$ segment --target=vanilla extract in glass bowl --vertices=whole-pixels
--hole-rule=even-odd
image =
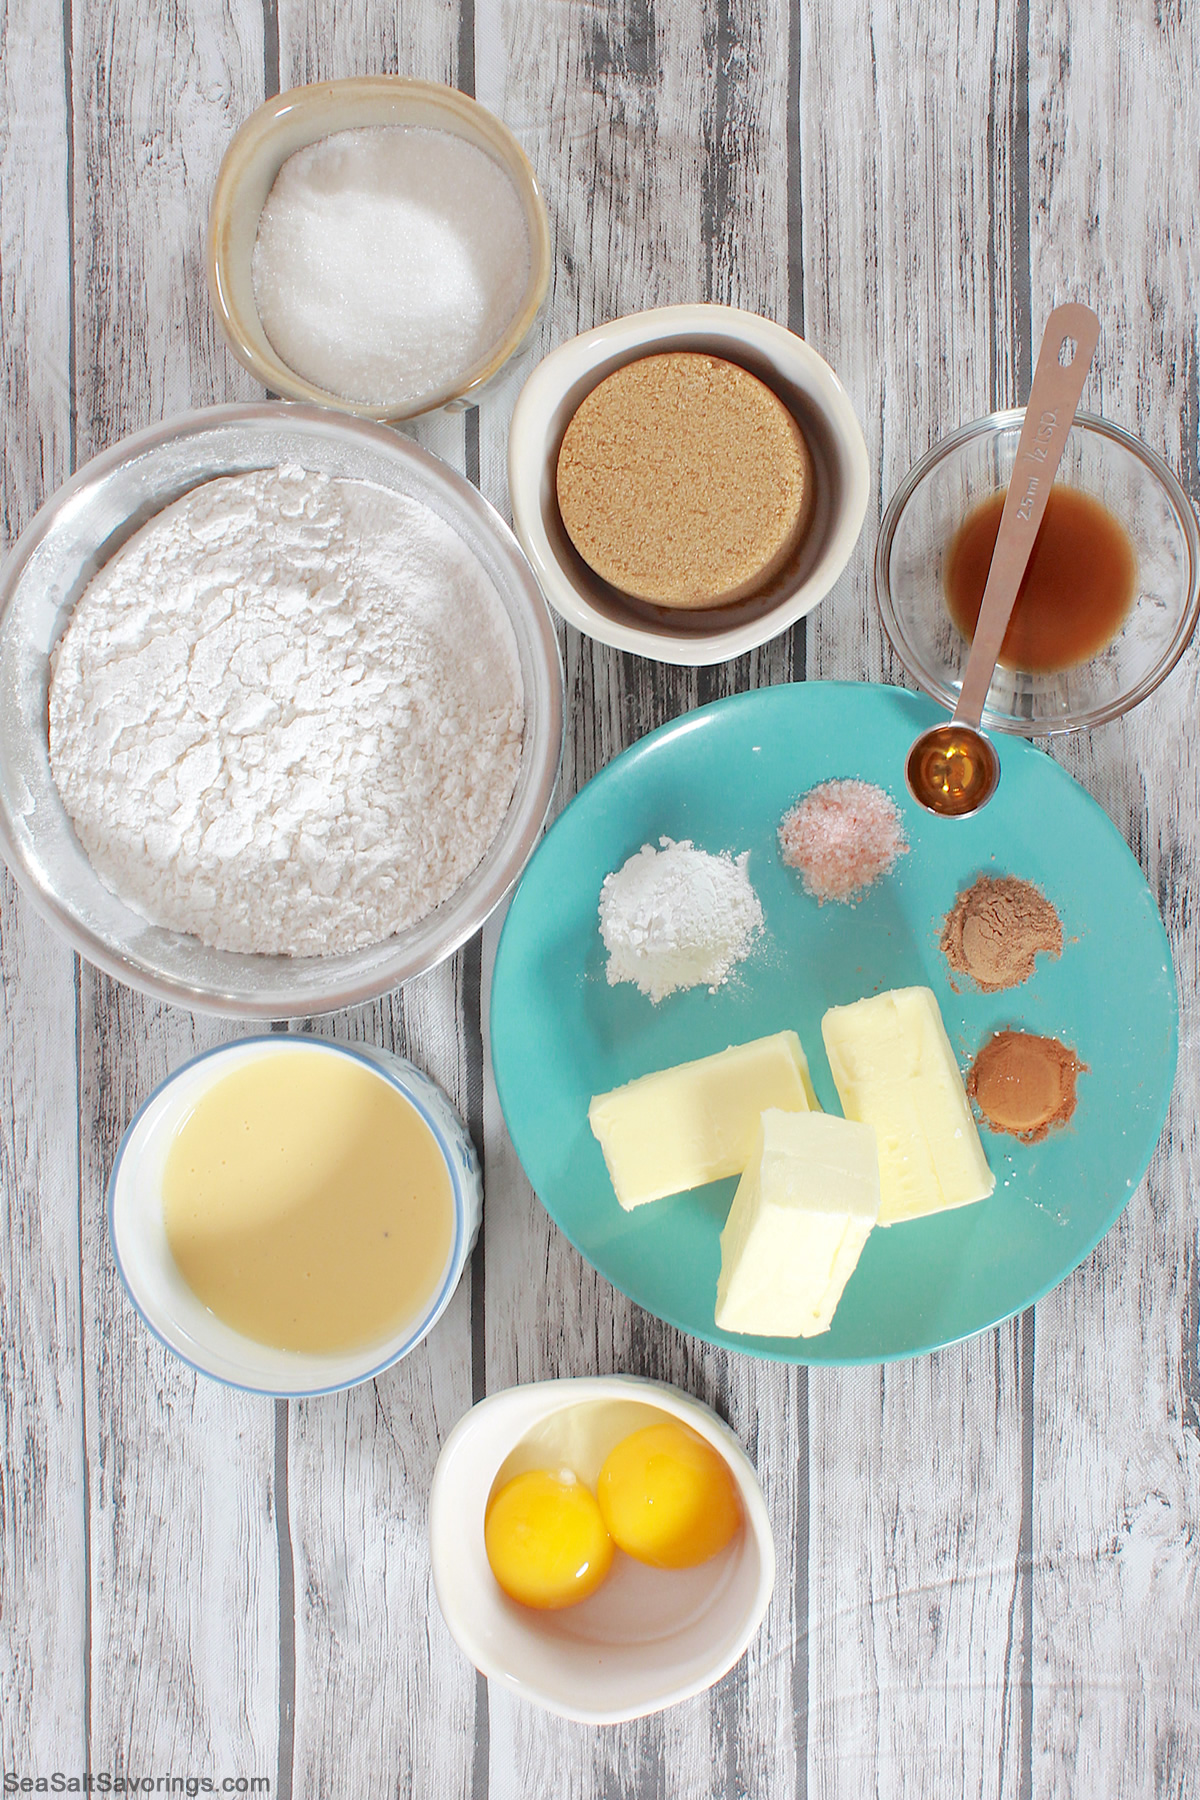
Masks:
[[[1007,638],[983,709],[982,728],[1038,736],[1091,727],[1122,715],[1149,695],[1175,666],[1190,640],[1200,611],[1200,533],[1189,502],[1166,464],[1137,438],[1093,415],[1078,412],[1068,437],[1053,495],[1068,494],[1068,507],[1081,503],[1090,519],[1098,512],[1116,522],[1133,562],[1132,592],[1126,602],[1117,587],[1108,621],[1087,624],[1091,645],[1082,642],[1083,623],[1068,628],[1068,656],[1044,652],[1038,668]],[[970,647],[971,618],[957,625],[948,600],[948,570],[968,533],[979,532],[980,591],[1017,450],[1024,410],[1014,409],[971,422],[941,441],[912,469],[887,507],[876,548],[875,584],[883,625],[901,663],[918,685],[951,713],[957,704]],[[1080,558],[1072,557],[1055,586],[1053,608],[1061,613],[1066,590],[1076,585]],[[995,509],[988,538],[982,526],[988,506]]]
[[[1059,673],[1087,662],[1107,648],[1119,633],[1134,598],[1138,564],[1133,544],[1118,518],[1089,493],[1056,482],[1048,496],[1045,515],[1018,592],[998,658],[1005,669],[1041,674]],[[952,621],[969,644],[973,639],[1007,491],[1002,489],[971,509],[949,545],[944,574],[945,601]]]

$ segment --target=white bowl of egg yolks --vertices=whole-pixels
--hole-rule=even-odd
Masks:
[[[768,1516],[754,1468],[730,1430],[704,1405],[670,1385],[619,1375],[540,1382],[507,1390],[479,1402],[456,1427],[440,1454],[430,1494],[431,1559],[437,1597],[450,1632],[477,1669],[518,1696],[563,1717],[590,1724],[617,1723],[653,1713],[708,1689],[739,1660],[763,1619],[774,1586],[775,1554]],[[497,1498],[534,1471],[604,1496],[604,1482],[636,1532],[653,1517],[638,1489],[638,1435],[650,1429],[668,1454],[673,1436],[685,1451],[682,1501],[698,1521],[726,1505],[722,1489],[731,1481],[737,1526],[720,1551],[688,1566],[654,1567],[619,1548],[603,1552],[606,1571],[581,1601],[552,1608],[522,1604],[510,1597],[493,1573],[493,1557],[508,1582],[513,1557],[539,1564],[541,1546],[520,1543],[521,1522],[495,1529],[504,1511]],[[676,1564],[708,1549],[702,1524],[695,1545],[684,1542]],[[695,1438],[702,1440],[699,1457],[685,1453]],[[546,1544],[546,1561],[554,1561],[558,1544]]]
[[[405,1355],[425,1337],[449,1303],[471,1251],[483,1212],[480,1166],[470,1137],[442,1091],[416,1067],[387,1050],[275,1032],[219,1046],[181,1066],[160,1085],[135,1115],[118,1148],[108,1188],[109,1231],[117,1266],[132,1303],[153,1334],[193,1369],[234,1387],[281,1398],[330,1393],[372,1378]]]

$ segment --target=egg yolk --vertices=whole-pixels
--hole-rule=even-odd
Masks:
[[[723,1549],[741,1527],[742,1513],[735,1482],[725,1459],[704,1439],[681,1423],[665,1422],[636,1431],[613,1449],[602,1467],[598,1484],[598,1501],[603,1520],[619,1548],[638,1561],[665,1569],[680,1569],[702,1564]]]
[[[550,1611],[574,1605],[591,1595],[609,1574],[614,1548],[593,1493],[575,1478],[531,1470],[507,1482],[492,1498],[485,1517],[485,1548],[490,1567],[501,1589],[513,1600],[533,1608]]]

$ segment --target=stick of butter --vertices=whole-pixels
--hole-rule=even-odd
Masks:
[[[698,1060],[650,1074],[590,1101],[589,1124],[601,1147],[618,1200],[625,1210],[744,1171],[752,1154],[762,1112],[768,1107],[796,1113],[818,1107],[804,1053],[795,1031],[784,1031]]]
[[[914,987],[889,991],[826,1012],[821,1026],[833,1077],[847,1118],[873,1125],[878,1143],[882,1197],[879,1224],[888,1225],[978,1201],[992,1193],[996,1181],[987,1162],[934,994],[926,987]]]
[[[763,1112],[756,1152],[741,1179],[721,1239],[721,1266],[714,1319],[721,1330],[766,1336],[809,1337],[826,1331],[880,1210],[880,1174],[875,1135],[869,1126],[817,1112],[791,1113],[771,1109]]]

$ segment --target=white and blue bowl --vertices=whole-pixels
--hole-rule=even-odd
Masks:
[[[113,1254],[128,1295],[149,1330],[192,1369],[235,1388],[276,1397],[301,1397],[337,1391],[376,1377],[415,1348],[431,1330],[449,1304],[475,1242],[482,1215],[482,1181],[478,1157],[466,1129],[440,1089],[409,1061],[374,1046],[343,1044],[310,1036],[274,1033],[222,1045],[187,1062],[163,1081],[134,1116],[120,1143],[108,1186],[108,1217]],[[194,1293],[177,1269],[166,1235],[162,1194],[165,1163],[179,1126],[207,1088],[262,1056],[281,1055],[351,1057],[383,1076],[415,1107],[439,1146],[451,1183],[454,1217],[451,1245],[441,1276],[421,1314],[394,1335],[373,1344],[344,1352],[299,1352],[258,1343],[220,1320]]]

